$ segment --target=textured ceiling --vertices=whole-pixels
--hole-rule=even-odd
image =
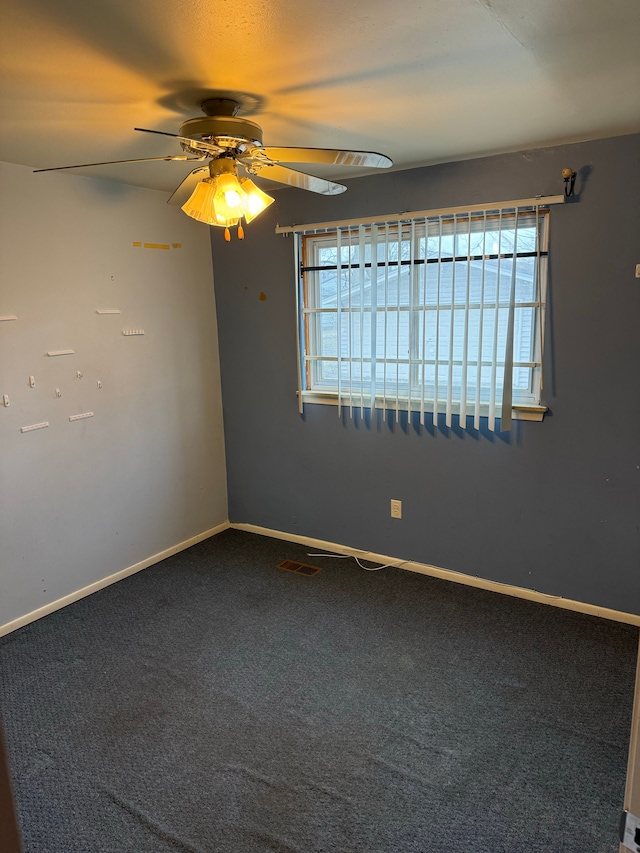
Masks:
[[[640,3],[636,0],[404,0],[394,3],[369,0],[307,2],[296,0],[104,0],[96,4],[83,0],[1,0],[0,159],[37,167],[182,153],[177,142],[134,132],[135,126],[175,132],[183,120],[200,115],[199,102],[210,93],[242,94],[246,116],[263,127],[265,144],[376,150],[391,156],[397,169],[512,150],[640,131]],[[185,163],[158,163],[97,167],[77,173],[171,191],[191,169]],[[308,171],[338,179],[358,174],[357,169],[314,167]]]

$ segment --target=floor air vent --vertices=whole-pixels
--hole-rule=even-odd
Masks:
[[[288,571],[311,577],[317,575],[321,570],[321,568],[307,564],[291,560],[285,560],[276,567]]]

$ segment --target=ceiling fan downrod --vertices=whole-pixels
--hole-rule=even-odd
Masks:
[[[233,99],[219,97],[221,98],[209,98],[202,101],[200,105],[203,112],[207,117],[219,116],[232,117],[236,116],[240,109],[240,103]]]

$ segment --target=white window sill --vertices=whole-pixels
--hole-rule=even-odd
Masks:
[[[549,408],[539,405],[523,405],[515,404],[512,408],[512,416],[513,420],[542,421]],[[301,391],[302,403],[338,406],[338,396],[333,392]],[[396,411],[396,401],[392,399],[384,406],[381,398],[376,398],[375,408],[390,411]],[[360,396],[354,395],[351,400],[343,398],[342,405],[348,407],[361,408]],[[409,408],[406,399],[400,399],[397,403],[398,410],[405,411]],[[482,405],[480,411],[481,417],[487,418],[489,413],[489,405]],[[442,402],[438,404],[438,413],[446,414],[446,404]],[[452,414],[459,415],[459,403],[452,403]],[[467,417],[473,417],[474,413],[473,406],[467,405]],[[413,412],[419,411],[419,406],[413,401],[410,408]],[[361,404],[369,410],[369,399],[367,396]],[[432,403],[425,410],[425,414],[430,414],[432,410]],[[496,417],[499,418],[500,407],[496,405]]]

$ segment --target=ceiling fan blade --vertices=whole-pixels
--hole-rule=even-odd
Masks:
[[[223,153],[224,149],[213,144],[167,132],[159,131],[135,127],[135,131],[151,133],[170,137],[187,144],[192,148],[215,155]]]
[[[313,163],[334,165],[357,166],[371,168],[387,168],[393,165],[392,159],[380,153],[367,151],[349,151],[333,149],[316,148],[274,147],[268,146],[253,149],[251,156],[261,157],[265,156],[270,160],[277,163]]]
[[[197,162],[205,158],[191,157],[184,155],[170,155],[161,157],[128,159],[122,160],[98,162],[99,163],[86,163],[60,167],[55,167],[32,170],[36,172],[57,171],[62,170],[116,164],[141,162],[164,161],[187,161],[192,160]]]
[[[179,185],[174,191],[167,201],[167,204],[178,205],[182,205],[187,201],[194,190],[198,182],[202,179],[201,175],[205,173],[209,174],[209,166],[194,169]]]
[[[251,173],[263,178],[314,192],[319,194],[332,195],[344,192],[347,188],[343,185],[320,178],[267,161],[252,161],[250,169]]]

